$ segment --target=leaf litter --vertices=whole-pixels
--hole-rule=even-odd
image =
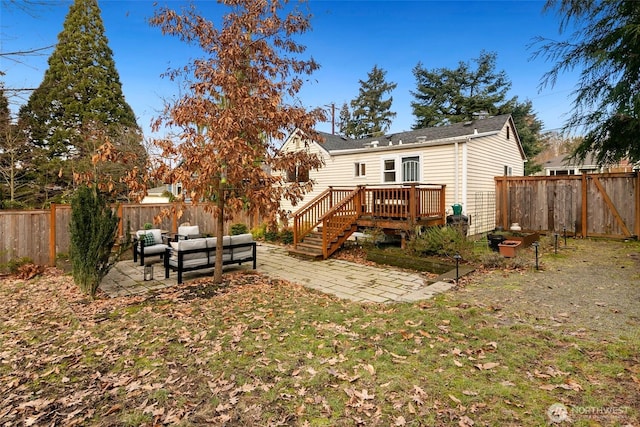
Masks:
[[[481,425],[546,423],[545,407],[554,402],[579,404],[583,399],[600,399],[622,408],[637,407],[640,388],[637,353],[622,357],[600,340],[577,343],[559,336],[510,331],[499,324],[508,306],[498,311],[482,303],[451,304],[445,299],[410,305],[353,304],[291,284],[252,273],[229,273],[220,287],[204,278],[142,296],[88,299],[77,290],[70,277],[51,267],[32,279],[4,278],[0,283],[0,425],[224,425],[314,425],[319,420],[332,425]],[[533,339],[550,348],[539,348],[526,366],[514,365],[513,348],[525,348]],[[569,370],[565,361],[555,359],[558,353],[577,354],[578,364]],[[587,364],[618,366],[616,375],[607,377]],[[615,422],[631,422],[638,413],[627,408]],[[492,397],[492,387],[498,387],[502,398]]]

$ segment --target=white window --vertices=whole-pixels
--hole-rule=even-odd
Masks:
[[[414,156],[410,157],[402,157],[402,174],[403,182],[419,182],[419,164],[420,164],[418,156]]]
[[[420,156],[414,156],[406,156],[383,160],[383,182],[387,183],[404,182],[416,182],[420,181]]]
[[[357,177],[365,177],[366,175],[366,167],[365,163],[357,162],[355,164],[354,176]]]
[[[384,167],[383,169],[384,173],[383,178],[383,182],[396,182],[396,174],[395,159],[386,159],[388,160],[384,160]]]

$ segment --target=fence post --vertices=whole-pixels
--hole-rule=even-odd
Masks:
[[[446,223],[446,210],[445,206],[446,202],[446,185],[442,183],[441,187],[440,196],[440,207],[441,225],[445,225]]]
[[[636,237],[636,239],[640,238],[640,171],[636,171],[635,200],[635,225],[634,230]]]
[[[176,203],[174,202],[172,208],[173,206],[172,213],[172,226],[171,224],[172,229],[171,232],[176,233],[177,233],[177,215],[175,207],[176,207]]]
[[[123,215],[123,209],[122,204],[118,204],[117,214],[119,218],[119,223],[118,228],[119,238],[121,241],[124,236],[123,229],[123,224],[124,220]]]
[[[581,232],[581,237],[586,238],[588,229],[587,225],[588,215],[587,216],[588,209],[587,198],[588,192],[588,188],[587,173],[583,172],[581,177],[582,189],[582,195],[581,218],[582,223]]]
[[[503,203],[504,201],[503,208],[503,229],[508,231],[511,219],[509,217],[509,213],[511,210],[511,205],[512,201],[509,199],[510,191],[511,184],[508,177],[504,176],[503,179]]]
[[[50,206],[50,214],[49,247],[49,265],[55,268],[56,262],[56,204],[52,203]]]

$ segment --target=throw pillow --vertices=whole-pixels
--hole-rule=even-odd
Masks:
[[[149,233],[142,235],[141,238],[143,240],[143,244],[145,247],[148,246],[152,246],[156,244],[155,241],[153,234]]]

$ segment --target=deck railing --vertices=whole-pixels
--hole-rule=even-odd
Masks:
[[[293,226],[294,238],[294,247],[311,231],[321,223],[321,218],[339,202],[354,190],[352,189],[341,189],[329,187],[298,211],[294,216]]]
[[[442,216],[444,212],[445,196],[445,185],[437,185],[421,186],[417,184],[412,185],[401,187],[379,188],[366,188],[363,200],[362,214],[377,217],[396,219],[416,220],[422,218],[435,217]]]
[[[294,233],[294,246],[304,239],[306,235],[317,227],[322,226],[324,258],[328,257],[343,241],[355,228],[357,220],[361,217],[380,218],[412,222],[420,219],[431,218],[444,218],[445,192],[445,185],[412,184],[406,186],[384,187],[370,187],[360,186],[355,189],[336,188],[330,187],[315,198],[295,214],[293,223]]]

